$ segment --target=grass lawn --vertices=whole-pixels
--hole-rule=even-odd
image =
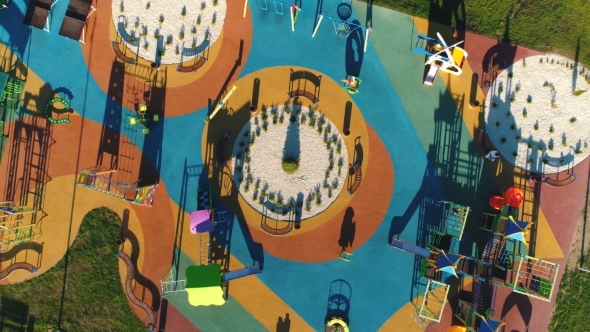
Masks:
[[[570,271],[566,271],[561,282],[557,299],[556,308],[549,326],[549,331],[585,332],[589,330],[590,324],[590,274],[579,270],[577,269]],[[590,250],[585,257],[584,267],[590,270]]]
[[[127,301],[121,284],[118,269],[117,247],[115,241],[120,235],[121,220],[117,214],[106,208],[101,208],[90,211],[84,218],[77,237],[70,248],[67,266],[67,285],[63,300],[62,328],[69,332],[80,331],[146,331],[145,327],[134,314]],[[46,332],[48,328],[56,329],[59,318],[66,258],[44,274],[24,283],[0,287],[1,308],[0,315],[0,330],[21,331],[41,331]]]
[[[498,0],[494,1],[484,0],[437,0],[435,4],[432,0],[374,0],[373,4],[403,12],[407,14],[429,19],[433,21],[491,37],[503,39],[506,27],[509,27],[509,38],[510,42],[526,47],[545,52],[555,52],[575,59],[578,46],[580,47],[578,60],[586,65],[590,65],[590,48],[588,44],[590,40],[590,2],[586,0]],[[502,27],[499,22],[505,23]],[[361,0],[366,2],[372,0]]]

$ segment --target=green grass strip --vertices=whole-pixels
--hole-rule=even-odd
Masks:
[[[118,268],[117,247],[114,240],[120,236],[121,220],[117,214],[106,208],[99,208],[91,211],[83,218],[78,235],[69,250],[63,310],[62,328],[69,332],[82,331],[146,331],[146,328],[135,315],[127,301],[121,283]],[[0,314],[2,329],[13,330],[39,331],[46,332],[48,328],[56,329],[59,319],[64,273],[66,262],[64,257],[57,265],[42,275],[20,284],[0,287]],[[51,239],[65,244],[66,239]],[[54,225],[46,225],[46,227],[57,227]]]

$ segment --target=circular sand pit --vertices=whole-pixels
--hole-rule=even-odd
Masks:
[[[576,165],[585,159],[590,153],[588,146],[590,139],[590,115],[585,111],[585,107],[590,104],[590,86],[588,82],[590,71],[573,60],[560,56],[551,54],[530,57],[517,62],[499,75],[487,96],[485,104],[486,129],[490,140],[503,157],[516,166],[528,171],[547,174],[560,172]]]
[[[154,0],[150,1],[128,0],[112,1],[112,20],[116,30],[128,49],[149,61],[164,64],[176,64],[193,59],[204,51],[218,39],[221,33],[226,15],[227,4],[225,0],[214,0],[192,1],[182,0],[176,1]]]
[[[236,185],[245,201],[258,212],[273,219],[289,221],[306,219],[315,216],[328,208],[338,196],[343,188],[348,170],[348,156],[346,147],[340,134],[334,125],[322,115],[306,107],[300,106],[281,105],[267,108],[247,122],[236,139],[232,155],[232,168]]]

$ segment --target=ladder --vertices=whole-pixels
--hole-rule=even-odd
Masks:
[[[490,262],[494,263],[497,257],[497,253],[503,248],[505,241],[502,235],[494,234],[487,243],[481,258],[486,262]]]
[[[202,232],[204,233],[199,233],[200,243],[200,251],[199,264],[201,265],[206,264],[204,265],[209,265],[211,261],[211,242],[210,233],[208,232]]]
[[[478,278],[473,278],[473,306],[475,310],[479,313],[483,313],[486,310],[485,307],[483,290],[484,286],[484,281]]]

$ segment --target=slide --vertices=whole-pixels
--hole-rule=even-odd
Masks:
[[[396,239],[392,239],[391,246],[400,250],[408,252],[421,257],[428,258],[430,257],[430,252],[428,249],[422,248],[404,241]]]
[[[431,65],[427,75],[424,81],[423,85],[425,84],[429,86],[430,87],[432,87],[434,80],[438,72],[439,68],[440,67],[433,63]]]
[[[233,271],[227,272],[227,273],[223,275],[223,281],[225,282],[252,275],[261,273],[260,266],[256,265],[256,266],[245,267],[245,268]]]
[[[132,283],[134,279],[135,269],[134,265],[130,258],[125,252],[119,251],[118,256],[126,265],[127,269],[127,273],[125,283],[125,294],[128,300],[134,305],[140,308],[147,314],[148,318],[148,330],[153,331],[156,325],[156,314],[150,306],[138,299],[134,293]]]
[[[31,274],[36,272],[38,270],[34,266],[28,263],[21,262],[19,263],[11,264],[5,269],[1,271],[0,272],[0,280],[2,280],[8,277],[9,275],[18,270],[25,270],[31,272]]]

